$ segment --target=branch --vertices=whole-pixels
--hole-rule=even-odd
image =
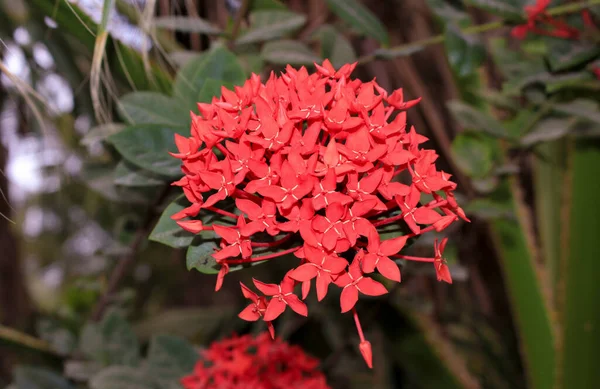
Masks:
[[[57,357],[62,358],[62,356],[54,350],[52,348],[48,342],[42,340],[21,332],[12,328],[0,325],[0,340],[1,340],[24,347]]]
[[[229,44],[230,48],[233,46],[241,27],[241,24],[248,11],[250,7],[251,0],[243,0],[242,4],[239,9],[237,13],[231,33],[229,37]]]
[[[155,218],[154,208],[160,205],[166,197],[170,186],[166,185],[162,189],[153,205],[149,207],[144,221],[141,228],[138,229],[127,253],[122,256],[110,276],[108,286],[93,310],[92,316],[92,320],[96,321],[100,320],[112,297],[118,288],[122,280],[128,272],[131,266],[134,262],[138,251],[140,247],[145,240],[154,224]]]

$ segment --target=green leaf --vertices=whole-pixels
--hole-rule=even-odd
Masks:
[[[470,130],[479,131],[501,138],[508,138],[509,135],[501,123],[489,115],[457,100],[447,102],[447,106],[450,111],[459,124],[465,128]]]
[[[212,256],[213,253],[219,248],[218,244],[219,240],[215,238],[208,238],[197,236],[193,240],[189,246],[186,255],[186,265],[188,270],[195,269],[206,274],[218,274],[220,267]]]
[[[146,340],[158,333],[166,333],[187,338],[193,338],[198,341],[198,335],[203,335],[207,336],[220,326],[222,320],[229,319],[238,313],[230,308],[221,306],[217,307],[213,307],[176,309],[164,311],[159,315],[152,316],[135,324],[135,331],[141,339]]]
[[[463,6],[462,8],[462,3],[460,1],[457,5],[441,0],[426,0],[429,7],[433,12],[440,20],[444,25],[448,22],[454,22],[458,23],[470,20],[469,15],[465,11]]]
[[[205,80],[204,84],[201,89],[197,98],[198,102],[209,103],[211,102],[213,97],[219,98],[221,95],[221,82],[217,80],[211,79],[210,78]]]
[[[259,10],[288,10],[285,4],[278,0],[251,0],[251,4],[250,9],[254,11]]]
[[[131,126],[116,134],[109,137],[109,140],[126,160],[139,167],[153,173],[168,177],[177,177],[181,175],[180,167],[181,161],[171,156],[168,152],[177,152],[174,137],[176,133],[183,135],[189,136],[189,129],[184,127],[176,129],[162,125],[156,125],[146,124]]]
[[[220,81],[222,85],[231,88],[236,85],[241,85],[245,82],[246,78],[244,71],[236,56],[224,47],[215,47],[197,59],[190,60],[180,71],[177,75],[174,87],[174,95],[185,103],[184,107],[191,109],[195,109],[197,98],[206,80],[209,79]]]
[[[552,109],[555,111],[563,114],[572,115],[582,120],[592,122],[596,124],[600,124],[600,114],[598,108],[598,104],[594,101],[580,98],[568,103],[553,104]]]
[[[453,25],[448,25],[445,34],[445,47],[449,62],[454,71],[461,77],[466,76],[475,72],[485,59],[485,50],[480,40],[474,35],[466,35],[457,27]]]
[[[600,48],[596,45],[579,42],[574,42],[569,40],[553,39],[549,47],[549,53],[547,58],[551,69],[554,72],[558,72],[581,65],[582,65],[600,55]]]
[[[191,33],[199,33],[213,35],[222,33],[221,29],[207,21],[198,17],[172,16],[166,16],[164,17],[157,17],[153,19],[154,26],[160,28]]]
[[[525,16],[523,8],[525,2],[520,0],[466,0],[466,3],[485,10],[494,15],[499,16],[508,20],[518,21],[523,19]]]
[[[493,162],[494,154],[493,147],[488,139],[483,138],[474,134],[462,133],[455,138],[452,143],[452,152],[455,162],[462,171],[469,176],[477,178],[485,177],[490,174],[493,168]]]
[[[63,356],[69,355],[76,346],[76,340],[75,335],[56,320],[48,318],[44,318],[38,322],[36,328],[40,338],[49,343],[53,350],[54,350],[59,354]]]
[[[389,49],[383,48],[376,49],[374,53],[375,58],[382,59],[390,59],[402,57],[410,56],[425,49],[426,46],[420,45],[409,44],[404,46]]]
[[[350,41],[335,28],[330,25],[322,25],[319,29],[314,32],[313,37],[319,40],[320,44],[321,57],[329,59],[335,68],[338,68],[346,64],[355,62],[357,58],[355,51]]]
[[[364,34],[377,40],[384,45],[389,45],[389,38],[384,25],[372,12],[358,1],[356,0],[327,0],[327,4],[331,11],[343,20],[350,24],[355,29]]]
[[[132,328],[126,320],[119,314],[115,311],[110,310],[104,317],[100,323],[87,323],[81,334],[79,347],[83,353],[92,359],[104,365],[118,365],[137,366],[140,360],[138,340]]]
[[[188,200],[182,195],[176,199],[164,210],[149,237],[149,240],[161,243],[174,248],[183,248],[190,245],[194,237],[194,235],[182,229],[171,217],[175,213],[179,212],[190,205]]]
[[[494,244],[496,249],[501,256],[503,272],[519,335],[521,346],[528,372],[529,380],[532,388],[552,388],[555,380],[555,370],[556,358],[553,331],[553,324],[548,307],[548,302],[541,284],[542,276],[538,271],[536,260],[531,251],[532,238],[523,227],[523,222],[518,223],[513,220],[502,218],[498,218],[491,221],[491,230]],[[511,194],[505,205],[520,218],[525,216],[519,214],[517,204]],[[508,184],[504,184],[504,190],[509,193]]]
[[[157,335],[152,338],[148,352],[146,369],[149,376],[154,378],[161,388],[167,389],[171,388],[173,384],[177,384],[182,377],[192,372],[196,362],[199,358],[199,353],[183,338],[167,335]]]
[[[99,142],[103,141],[112,135],[117,133],[127,127],[120,123],[108,123],[91,128],[83,137],[80,142],[83,146],[90,146]]]
[[[115,179],[114,182],[118,185],[130,187],[150,187],[164,184],[167,180],[152,174],[122,159],[116,166],[114,175]]]
[[[566,202],[562,222],[567,230],[561,245],[563,260],[561,271],[564,283],[560,316],[562,326],[560,348],[562,354],[559,364],[562,372],[560,381],[556,387],[563,388],[594,388],[600,379],[600,370],[594,362],[600,358],[600,304],[597,297],[597,289],[600,282],[600,273],[598,269],[598,259],[600,255],[600,245],[598,245],[598,233],[600,229],[600,209],[597,198],[600,190],[600,140],[575,140],[571,147],[569,181],[572,185],[566,198],[571,200]]]
[[[83,182],[91,189],[109,200],[119,203],[146,204],[155,196],[154,189],[150,188],[129,188],[115,185],[115,167],[112,165],[99,165],[85,164],[80,175]]]
[[[539,122],[533,129],[521,138],[520,143],[524,146],[530,146],[539,143],[552,141],[565,136],[570,132],[574,124],[574,120],[552,118],[548,118]]]
[[[14,375],[15,385],[17,389],[75,389],[67,380],[56,373],[48,370],[34,367],[19,366],[15,368]]]
[[[511,208],[504,203],[487,198],[472,200],[463,208],[468,215],[475,215],[483,219],[508,218],[512,218],[514,221],[514,214]]]
[[[188,127],[191,122],[189,112],[181,103],[174,99],[162,94],[153,92],[133,92],[122,97],[119,101],[119,107],[121,111],[123,119],[132,124],[161,124],[166,126],[179,127]]]
[[[267,10],[265,11],[255,11],[250,14],[250,28],[234,42],[239,45],[252,43],[261,42],[282,37],[297,30],[306,23],[306,16],[289,11]]]
[[[267,42],[263,47],[261,51],[261,56],[267,61],[276,64],[284,65],[288,64],[293,65],[311,65],[316,62],[320,64],[321,60],[308,46],[300,42],[291,40],[279,40],[275,41]]]
[[[84,382],[88,382],[92,376],[96,375],[102,369],[102,365],[98,364],[97,362],[91,361],[72,360],[68,360],[64,362],[64,375],[70,379],[75,381]]]
[[[113,366],[103,370],[92,378],[89,383],[90,389],[157,389],[159,388],[153,380],[146,376],[148,374],[140,370],[125,366]]]

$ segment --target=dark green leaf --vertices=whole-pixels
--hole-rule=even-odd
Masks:
[[[104,317],[100,323],[87,323],[81,334],[79,347],[84,354],[90,358],[104,365],[118,365],[137,366],[140,358],[138,341],[132,328],[126,320],[119,314],[115,311],[109,311]]]
[[[37,331],[41,339],[47,341],[54,350],[59,354],[65,356],[71,353],[76,345],[76,339],[74,334],[55,320],[48,318],[43,318],[37,324]]]
[[[197,98],[198,102],[209,103],[211,102],[213,97],[219,98],[221,95],[221,87],[222,83],[218,80],[208,78],[204,83],[201,89]]]
[[[185,103],[184,107],[191,109],[195,109],[196,100],[206,80],[211,79],[220,81],[222,85],[230,88],[236,85],[242,85],[245,81],[246,77],[243,69],[236,56],[224,47],[215,47],[200,57],[189,61],[180,71],[177,76],[174,87],[174,94]]]
[[[220,268],[216,261],[211,255],[219,248],[218,245],[219,239],[212,237],[207,238],[200,236],[194,238],[187,251],[186,258],[186,265],[188,270],[195,269],[206,274],[217,274]]]
[[[163,28],[173,30],[191,33],[218,34],[222,33],[221,29],[207,21],[198,17],[170,16],[163,17],[157,17],[153,19],[154,25],[159,28]]]
[[[170,389],[173,384],[177,384],[182,377],[192,372],[199,355],[195,348],[182,338],[168,335],[158,335],[152,338],[148,352],[146,369],[149,376],[154,378],[161,388],[166,389]]]
[[[115,184],[130,187],[147,187],[156,186],[164,184],[167,181],[161,177],[152,174],[122,159],[117,165],[115,169]]]
[[[377,40],[384,45],[389,45],[389,37],[383,23],[367,8],[357,0],[327,0],[327,4],[331,11],[343,20],[350,24],[354,28],[360,32]]]
[[[571,130],[574,124],[574,120],[565,119],[549,118],[539,122],[533,129],[520,139],[521,144],[525,146],[530,146],[538,143],[551,141],[566,136]]]
[[[454,22],[458,23],[470,20],[469,16],[462,7],[458,6],[462,4],[460,2],[456,5],[452,3],[448,2],[444,0],[427,0],[429,7],[433,12],[440,20],[444,24],[450,22]]]
[[[296,65],[311,65],[316,62],[320,64],[321,60],[308,46],[300,42],[289,40],[270,41],[264,45],[261,51],[261,56],[267,61],[276,64],[287,65],[285,64]]]
[[[131,124],[161,124],[166,126],[179,127],[188,127],[190,124],[190,118],[189,111],[176,100],[165,95],[153,92],[133,92],[122,97],[119,101],[119,105],[123,118]]]
[[[313,35],[313,37],[319,40],[320,44],[321,57],[329,59],[335,68],[339,68],[345,64],[356,62],[356,54],[349,40],[331,25],[322,25]]]
[[[598,124],[600,124],[600,114],[597,103],[591,100],[583,99],[578,99],[568,103],[554,104],[552,107],[554,111],[569,115],[572,115],[580,119]]]
[[[581,65],[591,60],[600,54],[600,48],[596,45],[559,39],[554,39],[550,45],[548,59],[551,70],[555,72],[561,71]]]
[[[86,164],[82,170],[81,175],[82,181],[91,189],[109,200],[120,203],[144,204],[149,202],[155,196],[154,189],[142,188],[145,190],[140,190],[137,188],[129,188],[115,185],[115,167],[111,165],[96,165]]]
[[[458,135],[452,142],[452,152],[455,162],[464,173],[472,177],[480,178],[488,175],[493,168],[493,150],[489,140],[475,135],[462,133]]]
[[[176,309],[164,311],[159,315],[149,317],[135,325],[135,331],[141,339],[145,340],[158,333],[168,333],[183,337],[197,339],[199,334],[208,334],[218,327],[223,318],[228,319],[237,313],[230,308],[220,306],[218,307],[188,308],[184,309]]]
[[[90,389],[158,389],[158,387],[152,378],[147,377],[147,373],[140,370],[125,366],[113,366],[103,370],[92,378],[89,383]]]
[[[166,127],[162,125],[154,125],[147,124],[131,126],[116,134],[109,137],[109,140],[126,160],[139,167],[153,173],[168,177],[176,177],[181,175],[180,167],[181,161],[171,156],[168,152],[177,152],[174,137],[176,133],[183,135],[189,136],[189,129],[185,127],[178,128]]]
[[[456,100],[447,103],[448,108],[454,117],[464,128],[472,130],[484,132],[496,137],[507,138],[508,134],[506,130],[501,123],[486,113],[478,110],[468,105]]]
[[[408,56],[412,55],[425,49],[425,46],[421,45],[416,45],[410,44],[405,46],[394,48],[388,49],[382,48],[378,49],[374,52],[375,58],[385,59],[389,59]]]
[[[56,373],[48,370],[33,367],[19,366],[14,371],[15,379],[14,377],[16,389],[75,389],[67,380]]]
[[[445,45],[446,51],[450,64],[456,73],[461,77],[466,76],[474,72],[482,64],[485,59],[485,50],[479,39],[474,35],[466,35],[457,27],[452,25],[448,25],[445,34]]]
[[[236,40],[236,44],[245,44],[261,42],[282,37],[297,30],[306,23],[306,16],[289,11],[267,10],[265,11],[257,11],[250,14],[250,28],[240,37]]]
[[[183,248],[189,246],[193,239],[194,235],[182,229],[175,221],[171,219],[172,215],[182,210],[190,205],[188,200],[182,195],[171,203],[163,212],[149,237],[149,240],[161,243],[174,248]]]
[[[83,137],[80,142],[83,146],[89,146],[102,141],[112,135],[117,133],[127,127],[123,124],[117,123],[109,123],[107,124],[101,125],[91,128]]]

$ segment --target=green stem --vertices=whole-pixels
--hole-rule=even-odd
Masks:
[[[407,56],[417,52],[428,46],[443,43],[445,39],[444,35],[439,35],[427,38],[406,44],[404,44],[387,49],[380,49],[371,54],[361,56],[358,60],[359,64],[367,63],[377,59],[393,58],[397,52],[399,56]],[[548,9],[547,14],[551,16],[559,16],[577,12],[595,5],[600,5],[600,0],[590,0],[581,2],[567,4]],[[495,21],[493,22],[472,26],[461,30],[463,34],[472,35],[494,30],[501,28],[507,25],[505,21]]]
[[[54,356],[61,357],[56,351],[54,351],[48,343],[44,341],[21,332],[12,328],[0,325],[0,341],[4,341],[48,354],[50,354]]]

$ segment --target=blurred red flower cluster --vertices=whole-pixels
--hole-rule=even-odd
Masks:
[[[254,285],[264,295],[260,296],[242,284],[242,292],[252,302],[239,316],[251,322],[262,318],[273,332],[272,322],[288,308],[305,317],[308,311],[304,301],[314,279],[318,300],[324,299],[331,284],[341,288],[341,312],[353,310],[361,340],[361,350],[370,367],[370,345],[364,338],[354,307],[360,294],[376,296],[388,293],[384,285],[367,276],[376,270],[385,278],[399,283],[401,279],[400,270],[393,257],[433,263],[438,279],[451,283],[451,276],[442,254],[446,241],[434,247],[435,255],[429,259],[398,255],[408,239],[432,230],[441,231],[460,217],[468,220],[456,201],[453,192],[456,187],[449,174],[436,169],[436,152],[419,146],[428,140],[406,124],[406,110],[418,103],[420,99],[405,101],[401,89],[389,94],[375,81],[363,82],[349,77],[356,64],[344,66],[336,71],[327,60],[311,75],[304,67],[298,70],[289,66],[279,77],[274,74],[263,84],[257,74],[233,91],[222,87],[222,96],[209,103],[198,103],[199,115],[193,115],[191,137],[176,136],[177,152],[172,155],[182,160],[183,178],[173,184],[182,188],[191,205],[173,216],[182,228],[193,233],[211,230],[222,239],[221,248],[212,255],[220,267],[216,289],[220,288],[230,266],[264,261],[292,253],[301,260],[279,284],[267,284],[254,279]],[[233,220],[235,225],[204,224],[196,217],[202,212],[215,212]],[[405,225],[408,233],[389,239],[381,239],[381,229],[391,225]],[[233,200],[239,213],[232,213],[216,206]],[[256,250],[271,250],[268,254],[252,256]],[[294,293],[296,284],[301,284],[301,297]],[[430,200],[424,204],[419,203],[424,193]]]
[[[329,389],[324,376],[317,368],[319,361],[305,354],[301,348],[287,344],[279,339],[272,340],[266,332],[254,337],[250,335],[235,337],[215,342],[206,350],[202,352],[192,374],[183,378],[181,383],[185,389],[295,389]]]

